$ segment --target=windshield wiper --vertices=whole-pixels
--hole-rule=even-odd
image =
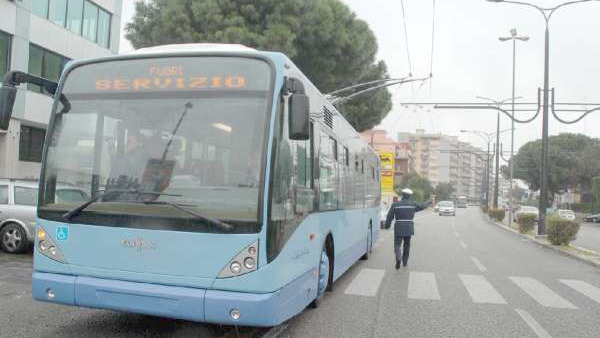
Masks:
[[[138,189],[111,189],[101,194],[82,204],[62,215],[62,218],[68,221],[80,214],[81,212],[93,203],[98,201],[101,199],[105,199],[109,197],[115,197],[125,193],[134,193],[138,195],[143,195],[168,196],[175,196],[179,197],[180,195],[167,194],[158,192],[147,191],[143,191]]]
[[[184,212],[193,216],[198,219],[214,225],[224,231],[228,231],[232,230],[233,226],[216,219],[205,216],[193,211],[189,210],[185,208],[180,204],[164,201],[136,201],[136,203],[142,203],[148,205],[167,205]]]

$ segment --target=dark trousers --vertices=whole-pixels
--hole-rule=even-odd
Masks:
[[[394,241],[394,249],[397,262],[401,260],[404,266],[406,266],[409,258],[411,236],[395,236]],[[402,250],[402,254],[401,251],[401,246],[403,246]]]

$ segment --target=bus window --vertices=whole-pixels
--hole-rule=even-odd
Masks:
[[[337,180],[337,173],[338,165],[334,158],[333,146],[335,145],[335,140],[330,137],[325,133],[322,133],[322,137],[320,139],[320,145],[321,153],[319,159],[319,166],[320,198],[319,200],[320,210],[333,210],[337,209],[337,197],[338,193]]]
[[[310,146],[310,141],[294,141],[295,155],[295,168],[296,178],[295,182],[298,187],[308,188],[312,188],[312,158]]]
[[[349,151],[347,147],[342,148],[344,149],[344,154],[345,166],[348,167],[349,167],[350,160]]]
[[[330,137],[330,143],[331,147],[332,159],[337,162],[338,160],[338,156],[337,141],[333,138]]]
[[[310,139],[306,141],[293,141],[295,152],[295,181],[294,179],[295,186],[294,193],[295,191],[294,205],[296,214],[304,214],[312,211],[314,207],[314,199],[312,169],[313,167],[312,144],[312,127],[311,125]]]

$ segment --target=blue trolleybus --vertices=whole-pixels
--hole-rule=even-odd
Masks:
[[[240,45],[194,45],[162,46],[142,49],[130,54],[68,63],[58,83],[19,72],[7,73],[0,91],[0,128],[7,128],[18,84],[29,82],[42,87],[55,97],[44,149],[40,185],[32,286],[35,300],[81,307],[106,309],[213,323],[272,327],[301,312],[307,305],[317,306],[334,282],[360,258],[367,258],[378,235],[380,192],[378,156],[341,115],[289,59],[281,53],[257,51]],[[71,186],[85,193],[85,199],[56,200],[56,186]]]

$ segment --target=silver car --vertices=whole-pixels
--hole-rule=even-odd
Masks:
[[[536,223],[539,217],[539,213],[538,208],[531,206],[521,206],[513,215],[513,221],[517,222],[520,214],[534,214],[535,216]]]
[[[441,202],[437,203],[438,209],[438,213],[440,216],[447,215],[455,216],[456,214],[455,206],[453,202],[451,201],[439,201]]]
[[[38,198],[38,181],[28,180],[0,179],[0,248],[4,251],[10,253],[20,253],[30,249],[34,239],[35,231],[36,209]],[[57,187],[56,196],[57,200],[80,201],[83,203],[89,199],[87,194],[83,191],[77,188],[62,186]]]

